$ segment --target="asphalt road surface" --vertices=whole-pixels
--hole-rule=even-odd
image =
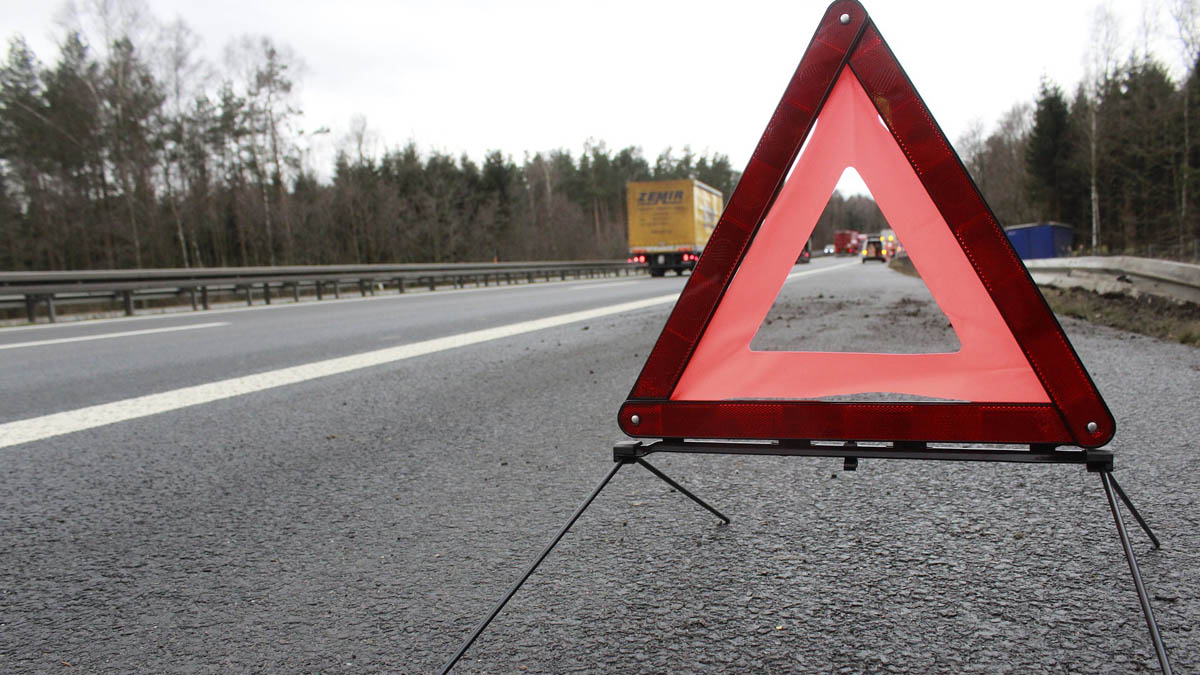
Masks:
[[[670,277],[537,284],[0,330],[0,672],[435,672],[611,466],[611,445],[622,439],[614,418],[685,279]],[[727,527],[640,468],[624,468],[457,667],[455,672],[671,672],[1124,673],[1158,669],[1100,481],[1080,467],[866,460],[852,473],[831,459],[664,455],[651,462],[733,518]],[[1117,419],[1115,474],[1165,545],[1155,551],[1135,525],[1131,536],[1176,673],[1200,670],[1200,509],[1196,473],[1200,350],[1065,319],[1065,328]],[[954,349],[957,340],[920,282],[877,265],[826,258],[795,268],[754,348],[921,352]]]

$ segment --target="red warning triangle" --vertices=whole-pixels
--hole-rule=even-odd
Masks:
[[[664,329],[619,415],[620,429],[635,437],[963,442],[1099,446],[1111,440],[1116,424],[1075,352],[963,166],[863,8],[853,0],[838,0],[829,7]],[[849,166],[858,171],[960,339],[960,351],[940,354],[878,354],[754,351],[749,347],[842,173]],[[942,400],[912,403],[873,403],[816,400],[872,392],[908,394]]]

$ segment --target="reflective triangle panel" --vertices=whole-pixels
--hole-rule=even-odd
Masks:
[[[767,127],[713,235],[618,417],[621,430],[636,437],[1026,443],[1096,447],[1110,441],[1116,424],[1068,340],[955,153],[862,7],[852,0],[831,4]],[[857,169],[960,339],[961,350],[946,354],[873,354],[754,351],[749,346],[845,167]],[[813,400],[868,392],[891,392],[943,399],[947,402],[878,404]]]
[[[673,391],[670,400],[695,400],[816,398],[876,392],[887,392],[959,401],[1045,403],[1050,400],[963,251],[851,70],[843,69],[822,109],[817,123],[795,167],[756,234]],[[958,335],[962,349],[950,354],[867,354],[857,353],[750,351],[750,344],[789,274],[799,251],[808,240],[829,194],[847,166],[857,170]]]

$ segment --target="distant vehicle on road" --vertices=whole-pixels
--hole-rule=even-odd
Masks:
[[[823,251],[825,255],[831,255],[835,254],[835,249],[834,245],[826,245]]]
[[[853,230],[839,230],[834,232],[834,242],[833,246],[835,255],[852,255],[857,252],[855,246],[859,233]]]
[[[862,256],[861,261],[864,265],[867,260],[877,260],[886,263],[888,258],[887,250],[882,240],[878,237],[868,237],[862,248]]]
[[[888,259],[895,258],[893,257],[903,249],[895,235],[894,230],[890,229],[883,229],[879,236],[885,247]]]
[[[630,255],[627,262],[647,265],[651,276],[663,276],[669,269],[681,275],[683,271],[693,269],[715,227],[723,208],[723,194],[696,179],[629,182],[627,188],[628,235]]]
[[[860,254],[864,247],[869,237],[869,235],[862,233],[857,233],[854,241],[851,246],[851,254],[856,255]]]

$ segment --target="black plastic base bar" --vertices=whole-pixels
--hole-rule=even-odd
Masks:
[[[521,576],[508,590],[476,628],[439,672],[443,675],[447,674],[532,574],[615,475],[623,465],[634,463],[639,464],[672,487],[715,515],[727,524],[731,521],[714,508],[684,488],[657,469],[640,458],[629,457],[616,459],[613,467],[592,492],[581,504],[566,523],[533,561],[527,567]]]
[[[1027,450],[971,447],[931,447],[924,443],[900,442],[885,444],[860,445],[854,441],[847,441],[836,444],[801,441],[769,442],[701,441],[671,439],[647,443],[640,441],[619,442],[614,448],[614,458],[629,457],[644,457],[657,452],[748,455],[822,457],[869,459],[896,459],[1071,464],[1111,463],[1112,453],[1102,450],[1062,450],[1034,446]]]
[[[1115,481],[1109,471],[1101,471],[1100,476],[1110,508],[1115,521],[1121,543],[1132,575],[1139,600],[1151,637],[1157,657],[1164,675],[1170,675],[1172,671],[1162,638],[1153,614],[1148,595],[1142,579],[1123,519],[1120,513],[1114,493]],[[1157,546],[1157,540],[1151,536]],[[1130,504],[1125,497],[1126,505]]]

